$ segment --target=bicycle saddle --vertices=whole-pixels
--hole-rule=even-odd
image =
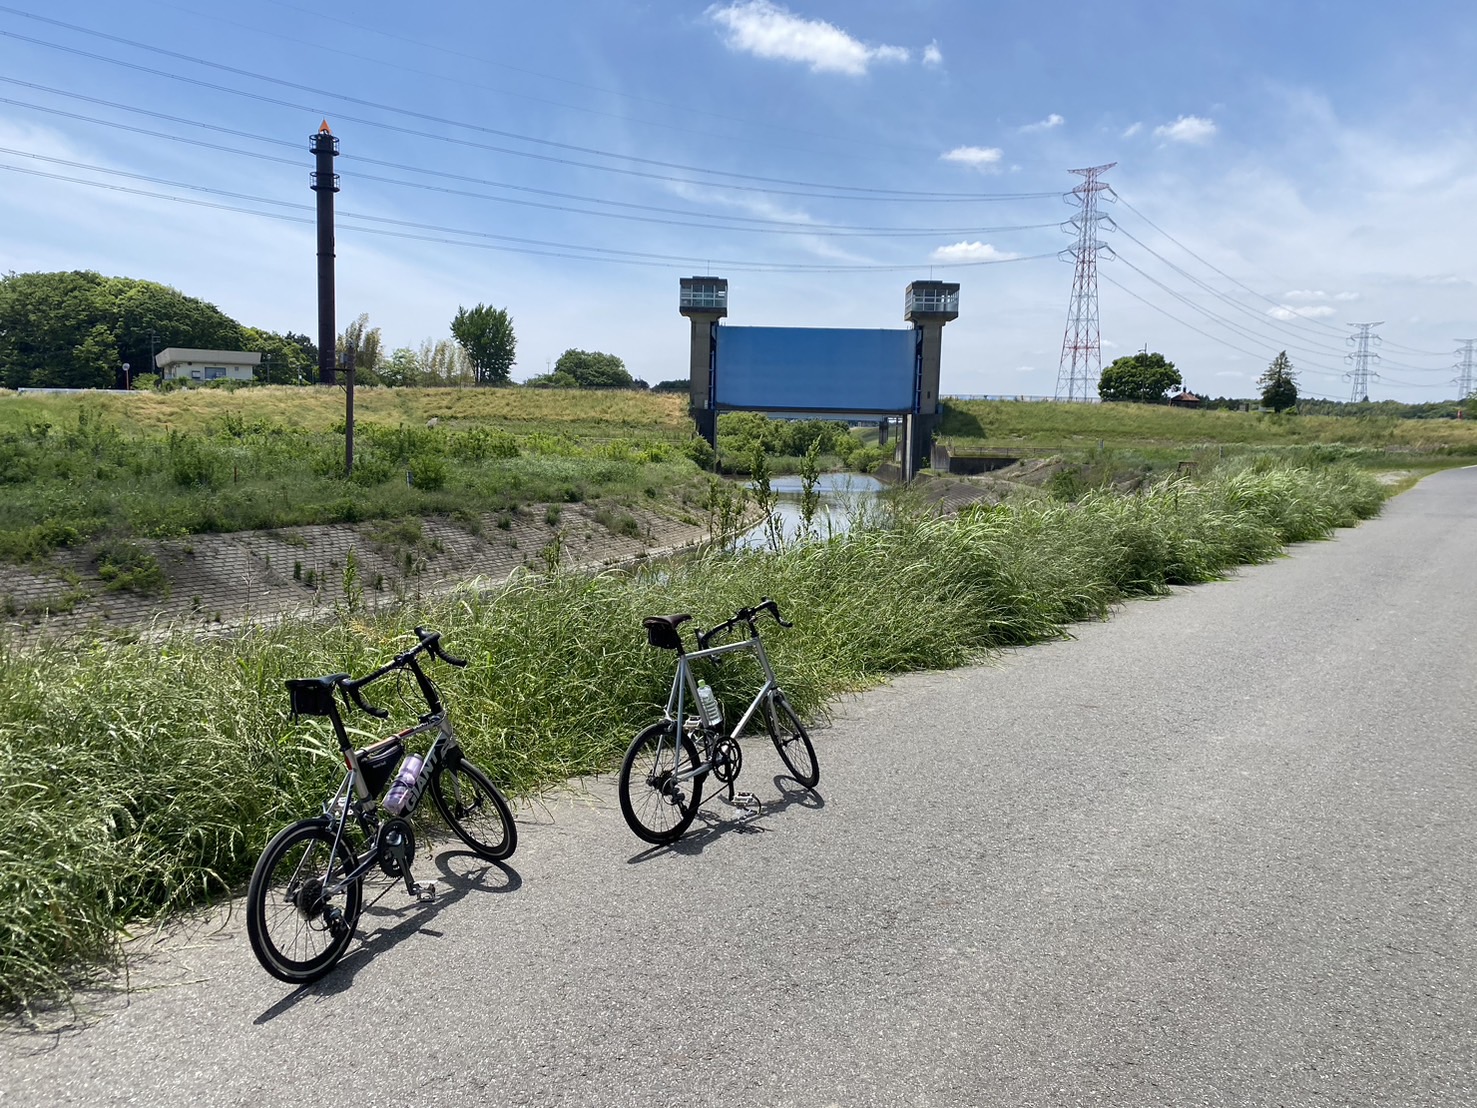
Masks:
[[[646,630],[649,644],[660,649],[682,650],[682,643],[677,629],[683,623],[692,619],[691,614],[674,614],[663,616],[650,616],[643,619],[643,626]]]

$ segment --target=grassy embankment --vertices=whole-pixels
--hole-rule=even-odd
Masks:
[[[1477,422],[1435,419],[1400,419],[1377,415],[1343,417],[1179,409],[1135,404],[1066,404],[947,400],[939,440],[961,452],[1018,453],[1033,456],[1059,454],[1106,478],[1113,473],[1163,469],[1184,461],[1204,463],[1251,453],[1283,454],[1317,461],[1342,460],[1370,469],[1429,471],[1461,463],[1477,454]]]
[[[943,519],[903,517],[826,542],[792,546],[777,553],[715,554],[632,575],[524,577],[491,594],[454,596],[416,610],[368,620],[350,612],[334,626],[290,622],[230,638],[105,643],[0,653],[0,1004],[11,1005],[61,988],[117,955],[119,928],[238,888],[266,838],[287,821],[314,812],[336,775],[336,752],[321,726],[288,722],[282,678],[344,669],[361,673],[395,648],[409,623],[427,623],[445,632],[449,647],[473,660],[468,670],[439,674],[472,755],[514,794],[527,794],[574,775],[609,768],[635,730],[654,716],[665,696],[671,656],[645,648],[638,619],[654,611],[690,610],[706,624],[763,595],[775,596],[797,627],[769,634],[778,673],[804,716],[814,719],[831,696],[913,669],[962,665],[1000,647],[1059,636],[1069,622],[1102,616],[1118,599],[1217,577],[1233,565],[1269,559],[1287,542],[1316,538],[1377,512],[1383,496],[1376,482],[1348,467],[1290,468],[1262,460],[1231,464],[1128,497],[1091,491],[1069,505],[1043,496]],[[720,695],[740,674],[713,674]]]
[[[658,395],[532,390],[360,390],[356,396],[356,454],[353,478],[344,477],[343,395],[338,389],[264,388],[66,396],[0,394],[0,560],[22,561],[64,546],[323,523],[444,514],[474,529],[484,513],[515,511],[534,504],[605,500],[616,503],[672,504],[701,498],[701,475],[683,452],[692,435],[680,398]]]

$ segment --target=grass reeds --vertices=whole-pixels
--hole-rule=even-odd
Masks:
[[[339,773],[336,747],[321,721],[289,722],[283,678],[344,670],[363,673],[404,645],[410,624],[433,625],[470,667],[436,672],[470,754],[513,794],[526,794],[614,764],[632,734],[661,710],[671,670],[671,656],[646,648],[639,621],[646,614],[688,611],[708,625],[764,594],[775,598],[796,627],[765,634],[777,671],[801,714],[814,717],[835,694],[911,670],[961,665],[999,648],[1061,636],[1071,621],[1101,617],[1121,598],[1219,577],[1237,564],[1267,560],[1289,542],[1318,538],[1378,511],[1384,495],[1376,481],[1348,467],[1296,469],[1259,459],[1197,480],[1174,478],[1135,496],[1090,492],[1074,503],[1027,498],[945,519],[905,514],[823,541],[764,551],[714,552],[632,574],[525,576],[489,593],[452,596],[411,612],[325,625],[286,623],[225,638],[197,639],[184,631],[164,641],[101,640],[84,647],[0,648],[0,1007],[59,990],[117,954],[119,928],[237,889],[273,831],[317,810]],[[726,666],[710,675],[721,697],[753,678]],[[414,705],[413,689],[389,687],[376,698],[403,713]]]

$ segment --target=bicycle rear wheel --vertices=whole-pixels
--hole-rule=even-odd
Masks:
[[[341,957],[351,941],[362,903],[362,879],[354,880],[336,892],[328,891],[356,867],[357,861],[348,841],[341,839],[334,852],[334,831],[326,819],[311,819],[290,825],[271,839],[255,867],[247,892],[247,930],[252,950],[268,974],[295,985],[314,981],[327,973]]]
[[[636,736],[625,755],[620,771],[618,789],[621,810],[632,831],[643,840],[660,845],[671,843],[683,834],[694,818],[700,803],[706,773],[676,781],[676,775],[693,771],[699,764],[695,746],[687,734],[680,734],[676,722],[665,720],[645,729]]]
[[[501,860],[513,855],[517,845],[517,831],[510,808],[506,800],[481,769],[463,757],[453,766],[444,764],[438,767],[430,782],[430,791],[433,801],[450,827],[476,854],[491,860]]]
[[[765,715],[772,741],[783,762],[794,779],[806,788],[815,788],[819,781],[820,771],[814,749],[808,734],[782,692],[775,690],[766,704]]]

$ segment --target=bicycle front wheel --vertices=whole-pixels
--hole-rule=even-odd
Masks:
[[[815,788],[819,782],[820,772],[814,749],[808,734],[782,692],[775,690],[766,706],[766,718],[771,738],[780,757],[794,779],[806,788]]]
[[[433,801],[452,830],[478,855],[491,860],[501,860],[513,855],[517,845],[517,831],[508,802],[478,766],[463,758],[454,767],[444,764],[438,767],[430,782],[430,791]]]
[[[618,789],[621,810],[632,831],[643,840],[658,845],[670,844],[682,835],[695,817],[700,802],[705,774],[678,780],[676,775],[693,772],[699,765],[696,749],[690,737],[680,733],[676,722],[662,721],[641,731],[631,743],[620,770]]]
[[[341,839],[335,852],[333,827],[324,819],[312,819],[290,825],[272,839],[258,861],[248,887],[246,923],[251,948],[264,969],[278,979],[295,984],[309,983],[325,975],[340,959],[350,943],[361,908],[363,879],[356,879],[336,891],[335,887],[358,863],[348,841]]]

